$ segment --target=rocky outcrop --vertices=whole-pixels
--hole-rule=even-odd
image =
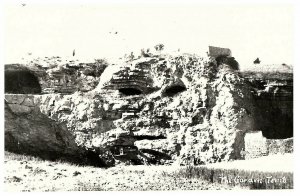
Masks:
[[[87,63],[80,63],[74,60],[69,61],[65,62],[59,57],[46,58],[47,61],[42,61],[39,59],[32,61],[26,65],[20,64],[10,64],[5,66],[5,92],[15,94],[38,94],[57,93],[70,94],[76,91],[81,91],[85,92],[94,89],[98,84],[100,76],[108,64],[105,60],[95,60],[95,62]]]
[[[97,166],[102,166],[104,165],[100,159],[93,153],[77,145],[75,141],[75,137],[68,128],[65,123],[60,123],[49,118],[49,114],[42,113],[40,107],[47,102],[48,103],[49,98],[55,100],[56,95],[37,95],[7,94],[5,97],[5,148],[6,150],[18,153],[24,153],[38,156],[45,159],[55,160],[56,159],[71,161],[80,164],[91,164]]]
[[[67,154],[72,155],[76,154],[77,147],[74,142],[74,138],[68,130],[66,126],[60,125],[53,120],[52,120],[45,114],[41,113],[39,108],[42,100],[40,96],[26,95],[5,95],[5,146],[8,150],[19,151],[24,151],[40,155],[44,154],[50,157],[45,158],[54,158],[59,151],[62,154]]]
[[[229,61],[218,61],[211,57],[202,57],[187,54],[176,56],[165,55],[161,54],[140,58],[114,65],[110,65],[90,81],[98,80],[96,85],[87,85],[87,80],[77,73],[86,73],[87,67],[78,68],[75,75],[65,73],[66,65],[62,66],[64,70],[58,70],[55,79],[62,76],[75,77],[71,84],[73,90],[67,91],[62,90],[60,94],[28,95],[6,95],[6,129],[6,148],[14,150],[18,145],[22,145],[21,151],[42,154],[48,149],[60,155],[71,155],[79,159],[89,152],[91,157],[104,165],[109,166],[123,163],[134,164],[203,164],[244,158],[243,151],[245,147],[245,134],[251,131],[260,129],[260,125],[257,121],[257,96],[253,91],[254,87],[241,74]],[[28,107],[26,103],[25,99],[33,100],[34,106]],[[70,94],[65,94],[72,91],[79,86],[81,90]],[[46,74],[43,81],[52,81]],[[42,93],[46,88],[41,85]],[[87,88],[80,84],[86,84]]]

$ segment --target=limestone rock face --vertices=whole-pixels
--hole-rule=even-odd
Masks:
[[[76,144],[75,136],[66,125],[66,123],[60,123],[49,118],[50,114],[42,113],[41,106],[44,104],[48,104],[48,100],[52,100],[55,99],[56,95],[41,95],[7,94],[5,97],[5,148],[6,150],[18,153],[24,153],[38,156],[45,159],[55,160],[57,159],[74,162],[80,164],[87,164],[97,166],[101,166],[105,165],[99,157],[95,153],[84,148]]]
[[[76,91],[81,91],[85,92],[94,89],[98,84],[100,76],[104,70],[108,65],[106,61],[102,60],[95,60],[95,62],[85,63],[80,63],[74,60],[68,61],[64,61],[59,57],[54,57],[50,58],[46,57],[43,62],[41,59],[39,59],[30,62],[26,65],[18,64],[10,64],[5,66],[5,84],[7,84],[5,87],[5,93],[16,93],[29,94],[44,93],[42,94],[51,93],[59,93],[68,94],[73,93]]]
[[[74,137],[68,130],[66,126],[57,124],[56,122],[52,120],[45,114],[41,113],[39,106],[41,105],[41,97],[37,95],[5,95],[5,145],[6,149],[18,152],[19,151],[29,152],[33,154],[44,155],[48,158],[58,158],[57,153],[71,156],[77,153],[78,148],[74,142]]]
[[[21,145],[24,151],[42,153],[48,150],[63,155],[68,155],[80,158],[89,152],[93,160],[99,161],[103,165],[110,166],[123,163],[134,164],[203,164],[244,158],[242,152],[245,147],[244,139],[247,132],[259,129],[256,121],[257,111],[251,85],[242,77],[240,73],[229,65],[224,64],[218,65],[214,58],[186,54],[178,56],[160,55],[141,58],[115,65],[110,65],[102,72],[93,79],[98,78],[97,85],[87,85],[86,92],[82,90],[66,94],[20,95],[6,95],[6,138],[6,148],[13,149]],[[73,81],[82,80],[85,84],[85,78],[75,76]],[[64,73],[63,71],[56,71],[53,75]],[[73,83],[72,88],[78,88],[77,83]],[[86,73],[92,74],[85,68]]]

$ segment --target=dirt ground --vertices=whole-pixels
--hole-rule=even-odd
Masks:
[[[234,187],[224,184],[211,183],[207,181],[198,179],[186,179],[179,176],[171,176],[172,172],[176,171],[178,168],[170,166],[122,166],[105,169],[85,166],[78,166],[67,163],[45,161],[35,158],[6,152],[4,162],[5,176],[4,185],[5,191],[62,191],[122,191],[165,190],[222,190],[241,189],[241,187]]]

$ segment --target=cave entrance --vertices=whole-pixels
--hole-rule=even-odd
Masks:
[[[5,71],[5,93],[18,94],[37,94],[41,93],[41,87],[39,83],[38,79],[34,74],[27,70],[15,70],[13,71]]]
[[[166,96],[173,96],[177,94],[186,90],[186,87],[178,85],[174,86],[172,86],[166,89],[164,93]]]
[[[142,91],[136,88],[122,88],[118,90],[120,91],[119,92],[125,95],[129,95],[127,96],[132,95],[138,95],[142,94]]]
[[[293,137],[293,114],[283,114],[280,110],[280,109],[272,108],[272,110],[264,113],[264,120],[265,120],[262,124],[262,130],[263,136],[267,138],[268,139],[284,139]]]

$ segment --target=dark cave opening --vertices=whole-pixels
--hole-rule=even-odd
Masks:
[[[142,91],[136,88],[122,88],[118,90],[120,91],[119,92],[125,95],[129,95],[127,96],[132,95],[138,95],[142,94]]]
[[[267,138],[268,139],[284,139],[293,137],[293,116],[292,114],[288,115],[282,114],[280,110],[278,109],[272,109],[274,110],[263,112],[265,121],[262,123],[262,128],[263,136]]]
[[[5,93],[20,94],[37,94],[41,93],[41,87],[39,83],[38,78],[28,70],[19,70],[15,71],[5,71]]]
[[[257,129],[262,130],[263,136],[269,139],[284,139],[293,137],[293,101],[292,97],[283,97],[277,96],[276,98],[273,94],[271,98],[269,94],[268,94],[264,94],[259,97],[255,97],[256,107],[256,111],[255,120],[257,125]]]
[[[183,86],[175,85],[177,86],[172,86],[166,89],[164,93],[166,96],[173,96],[177,94],[186,90],[187,89]]]

